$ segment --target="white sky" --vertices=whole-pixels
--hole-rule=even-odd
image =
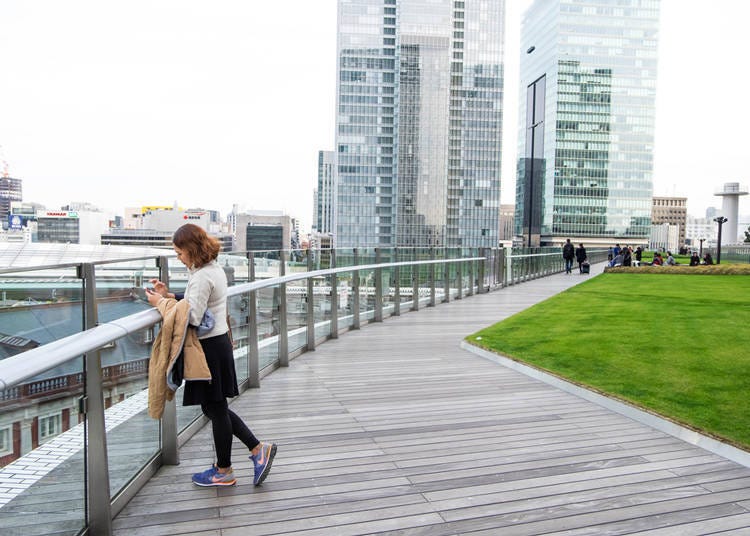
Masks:
[[[306,232],[310,226],[319,149],[334,149],[336,0],[294,0],[263,2],[245,0],[132,0],[124,4],[95,0],[1,0],[0,5],[0,141],[12,176],[23,179],[24,201],[37,201],[53,209],[70,202],[87,201],[120,214],[130,206],[174,204],[220,210],[224,217],[235,202],[243,209],[281,210],[300,219]],[[746,99],[750,4],[744,0],[662,0],[655,159],[655,195],[687,195],[689,213],[701,217],[708,206],[722,206],[713,193],[729,180],[748,184],[745,144],[750,117]],[[517,134],[518,40],[521,11],[531,0],[507,0],[506,89],[503,170],[503,203],[513,203]],[[740,202],[740,214],[750,212],[748,195]]]

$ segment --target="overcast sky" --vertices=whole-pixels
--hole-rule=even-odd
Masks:
[[[317,169],[317,150],[333,150],[335,111],[336,0],[294,0],[263,2],[244,0],[134,0],[118,3],[95,0],[1,0],[0,5],[0,142],[12,176],[23,179],[24,201],[37,201],[53,209],[70,202],[87,201],[118,213],[131,206],[162,205],[219,209],[224,217],[235,202],[242,209],[280,210],[300,219],[306,232],[310,226]],[[746,104],[749,2],[742,0],[662,0],[654,181],[654,195],[687,195],[689,213],[701,217],[708,206],[722,206],[713,193],[729,180],[749,184],[746,159],[750,107]],[[519,25],[521,12],[531,0],[507,0],[506,87],[503,180],[503,203],[513,203],[517,118]],[[750,213],[748,195],[741,200],[740,213]]]

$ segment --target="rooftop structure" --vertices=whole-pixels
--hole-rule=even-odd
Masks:
[[[739,203],[739,197],[748,194],[748,188],[742,186],[737,182],[728,182],[723,184],[723,189],[714,194],[723,198],[721,216],[727,218],[727,226],[723,228],[723,239],[725,244],[734,244],[738,242]]]

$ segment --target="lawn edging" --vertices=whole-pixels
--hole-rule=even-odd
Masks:
[[[619,400],[608,397],[528,365],[476,346],[464,340],[460,343],[461,348],[474,354],[538,380],[561,390],[579,397],[696,446],[750,468],[750,452],[738,448],[654,414]]]

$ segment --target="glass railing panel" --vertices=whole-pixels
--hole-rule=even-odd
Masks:
[[[358,265],[367,265],[376,263],[376,248],[359,248],[358,251]]]
[[[353,324],[353,298],[352,273],[340,273],[338,276],[338,325],[340,329],[350,328]]]
[[[431,265],[427,264],[418,266],[419,274],[418,296],[420,308],[429,305],[431,298],[431,288],[430,275]]]
[[[347,266],[354,266],[354,250],[351,248],[344,249],[336,249],[336,267],[343,268]],[[323,255],[325,254],[325,250],[321,250],[319,254]]]
[[[279,277],[281,273],[281,263],[279,259],[279,252],[273,251],[268,251],[266,252],[254,252],[252,253],[255,275],[256,280]]]
[[[278,338],[280,326],[279,320],[280,308],[280,291],[279,287],[272,287],[258,290],[256,294],[257,311],[256,316],[256,322],[258,333],[259,359],[259,367],[262,369],[279,361],[279,349]]]
[[[220,254],[218,260],[219,265],[223,267],[227,275],[228,286],[232,286],[248,282],[250,281],[250,276],[248,256],[248,252],[230,252]]]
[[[228,320],[230,328],[237,379],[240,384],[248,379],[249,375],[248,362],[248,323],[249,293],[242,294],[229,297],[227,301]]]
[[[83,330],[83,284],[77,273],[76,267],[65,267],[57,269],[5,272],[0,274],[0,359],[55,341]],[[45,373],[45,377],[58,376],[59,370],[52,370]]]
[[[307,272],[308,268],[307,252],[300,250],[292,250],[285,253],[289,256],[286,261],[285,272],[286,275]]]
[[[290,353],[305,348],[307,343],[306,335],[307,323],[307,303],[308,299],[307,290],[307,280],[304,279],[287,283],[286,288],[287,321],[288,339],[288,349]],[[314,293],[313,298],[317,298]]]
[[[406,311],[411,306],[413,294],[413,287],[412,276],[416,270],[411,266],[401,266],[399,269],[399,274],[398,278],[400,287],[400,308],[402,312]],[[411,259],[402,256],[400,261],[405,262]]]
[[[194,405],[183,406],[185,382],[175,392],[177,423],[178,434],[183,431],[199,417],[203,415],[200,406]]]
[[[148,363],[152,346],[157,331],[156,327],[149,327],[122,337],[100,349],[99,354],[102,368],[108,456],[111,495],[117,494],[148,461],[156,455],[160,447],[158,422],[147,416]],[[154,258],[140,260],[99,264],[95,268],[98,323],[107,323],[151,308],[145,297],[145,287],[152,287],[150,280],[159,278],[159,271]]]
[[[368,321],[374,319],[375,297],[375,274],[374,270],[359,270],[359,277],[360,279],[359,286],[360,321]]]
[[[159,421],[148,416],[147,411],[148,398],[147,391],[142,388],[142,380],[137,374],[133,375],[133,382],[128,381],[127,377],[133,372],[127,367],[135,365],[132,361],[121,366],[105,368],[105,407],[111,409],[105,411],[105,423],[107,430],[107,444],[110,484],[110,492],[112,496],[120,492],[150,459],[157,454],[160,448]],[[122,373],[122,377],[117,380],[117,385],[109,385],[108,379],[118,373]],[[181,395],[177,403],[181,404]]]
[[[326,337],[330,335],[330,322],[333,314],[331,297],[332,289],[332,276],[327,276],[314,279],[314,314],[315,338]]]
[[[382,292],[381,297],[384,316],[392,315],[394,297],[393,274],[393,268],[384,268],[380,270],[381,278],[381,286]]]
[[[79,400],[83,395],[83,358],[76,358],[62,366],[55,376],[37,380],[33,379],[6,390],[0,390],[0,513],[2,534],[40,534],[75,535],[85,527],[86,497],[83,415],[79,413]]]
[[[436,303],[442,303],[445,299],[445,264],[433,264],[432,269],[434,274],[435,294],[436,298]]]

